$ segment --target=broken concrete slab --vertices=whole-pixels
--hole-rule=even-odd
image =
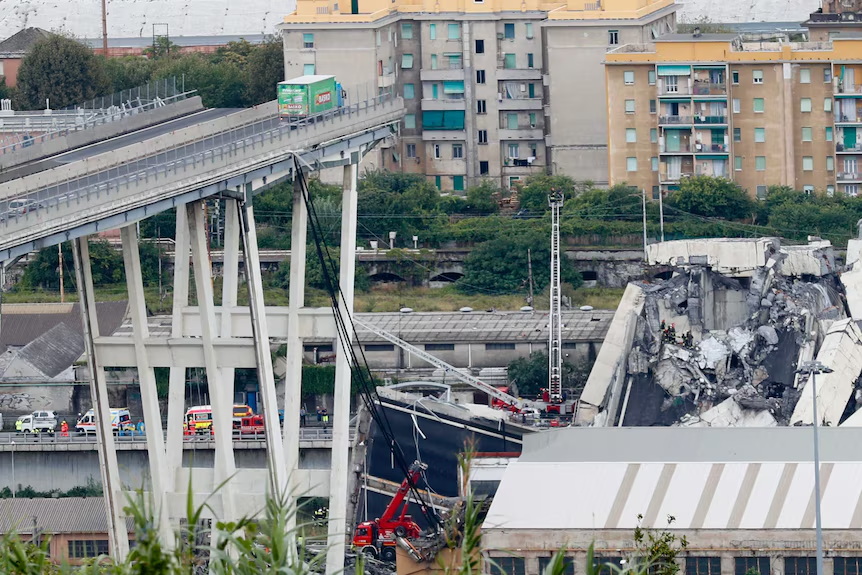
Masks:
[[[827,240],[814,240],[805,245],[790,246],[785,244],[780,250],[788,255],[780,266],[780,273],[785,276],[803,277],[808,276],[821,277],[832,273],[836,270],[834,254],[831,243]]]
[[[774,345],[778,343],[779,339],[778,335],[774,327],[767,325],[763,325],[757,328],[757,333],[770,345]]]
[[[698,416],[692,416],[679,424],[684,427],[772,427],[778,424],[775,418],[769,411],[761,410],[744,409],[732,396]]]
[[[756,239],[738,238],[718,238],[714,239],[698,239],[661,242],[647,246],[647,260],[650,265],[671,265],[675,266],[694,265],[706,265],[716,272],[735,277],[750,277],[756,269],[765,266],[769,258],[780,250],[780,241],[776,238],[760,238]]]

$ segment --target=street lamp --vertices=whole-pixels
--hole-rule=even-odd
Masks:
[[[816,575],[824,575],[823,564],[823,548],[821,514],[820,471],[818,427],[819,423],[817,411],[816,373],[824,374],[833,373],[832,369],[817,361],[805,361],[796,373],[809,375],[812,389],[812,413],[814,437],[814,461],[815,483],[815,508],[816,530]]]
[[[12,447],[11,458],[12,484],[12,488],[13,498],[17,497],[16,496],[16,492],[15,471],[15,442],[13,439],[11,442]]]

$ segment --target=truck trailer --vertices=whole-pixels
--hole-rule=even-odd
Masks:
[[[343,96],[340,84],[336,82],[335,76],[329,75],[308,75],[278,83],[277,94],[279,116],[283,120],[289,120],[306,118],[343,105]]]

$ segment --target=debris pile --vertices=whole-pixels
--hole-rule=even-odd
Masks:
[[[837,276],[831,244],[817,239],[804,246],[781,247],[776,238],[753,240],[706,240],[667,242],[649,248],[650,264],[670,265],[671,279],[630,283],[609,333],[627,340],[628,345],[603,346],[582,398],[578,424],[621,425],[760,426],[811,424],[811,413],[799,400],[808,377],[796,375],[798,365],[826,353],[836,374],[823,376],[833,404],[824,406],[828,424],[837,425],[855,412],[855,392],[862,364],[853,352],[862,334],[848,315],[844,289]]]

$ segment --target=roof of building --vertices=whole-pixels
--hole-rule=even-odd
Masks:
[[[664,528],[667,515],[676,517],[672,529],[799,529],[814,528],[813,497],[812,430],[808,426],[764,428],[569,428],[524,436],[523,456],[508,466],[482,529],[633,529],[641,513],[644,527]],[[820,435],[823,484],[822,513],[824,529],[862,528],[862,429],[824,427]],[[523,496],[540,484],[545,493],[578,493],[578,505],[554,506],[523,506]]]
[[[49,330],[28,344],[18,352],[17,357],[24,360],[43,374],[49,378],[55,377],[71,366],[84,352],[84,338],[80,331],[73,330],[67,323],[60,323]]]
[[[103,497],[66,497],[64,498],[17,498],[0,500],[0,533],[8,533],[14,531],[24,534],[32,533],[34,518],[38,529],[47,534],[108,533],[105,502]],[[127,528],[132,532],[132,522],[127,518]]]
[[[689,33],[675,33],[673,34],[666,34],[661,36],[656,40],[659,42],[690,42],[694,41],[707,42],[730,42],[737,38],[739,34],[731,33],[704,33],[697,35]]]
[[[30,27],[19,31],[0,43],[0,54],[7,55],[22,55],[39,41],[50,37],[51,33],[40,28],[34,27]]]
[[[715,23],[758,22],[800,22],[808,19],[809,15],[820,7],[820,0],[759,0],[755,2],[739,0],[686,0],[681,3],[681,10],[679,14],[680,22],[694,23],[704,20]]]
[[[0,313],[2,325],[0,332],[0,353],[5,352],[9,346],[22,348],[62,322],[76,333],[82,334],[82,326],[78,303],[40,303],[38,304],[3,304]],[[96,305],[100,334],[109,336],[121,325],[128,307],[128,301],[118,301],[114,302],[98,302]]]

